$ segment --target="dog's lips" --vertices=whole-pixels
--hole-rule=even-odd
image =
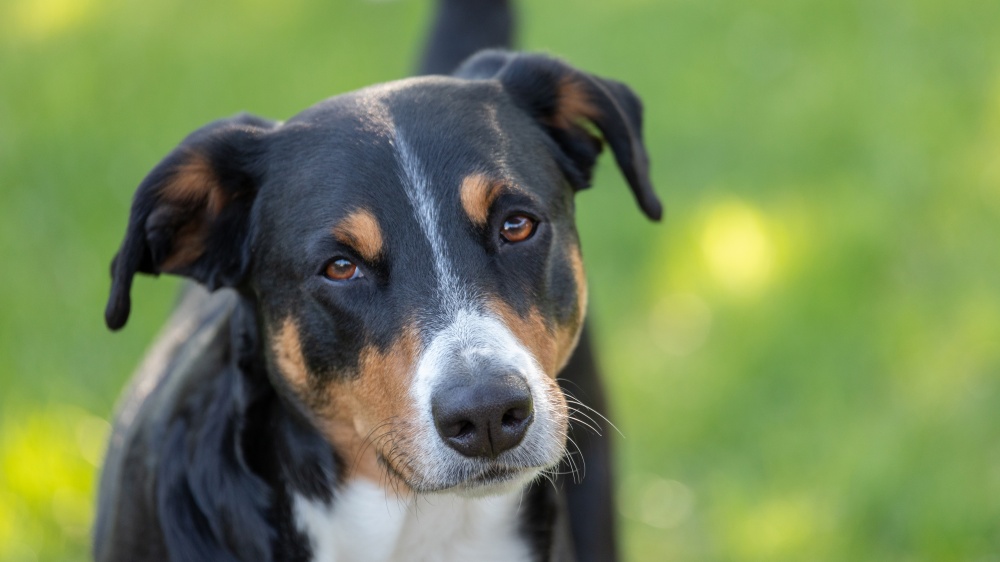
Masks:
[[[488,496],[506,493],[523,485],[537,477],[540,467],[524,467],[490,466],[479,473],[446,489],[462,495],[476,497]]]
[[[503,466],[490,466],[479,474],[467,480],[465,484],[493,484],[505,482],[514,479],[525,472],[528,468],[514,468]]]
[[[432,483],[424,481],[419,484],[414,483],[389,467],[390,471],[394,473],[415,491],[421,493],[455,492],[462,495],[485,496],[501,493],[525,484],[534,479],[546,467],[536,466],[511,466],[492,463],[471,476],[444,482]]]

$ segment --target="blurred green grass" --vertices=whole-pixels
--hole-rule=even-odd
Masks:
[[[522,3],[522,46],[557,53],[580,67],[630,83],[646,102],[646,132],[656,184],[668,208],[665,224],[652,226],[641,219],[609,159],[602,164],[594,189],[579,196],[579,216],[601,357],[612,392],[621,475],[619,495],[627,560],[1000,560],[1000,2],[975,0],[845,1],[538,0]],[[407,74],[431,9],[427,2],[232,2],[85,0],[4,0],[0,5],[0,476],[0,560],[85,560],[95,473],[114,400],[171,306],[176,280],[138,280],[129,329],[112,337],[102,325],[108,263],[122,235],[130,196],[143,175],[186,134],[208,121],[244,110],[280,120],[326,96]]]

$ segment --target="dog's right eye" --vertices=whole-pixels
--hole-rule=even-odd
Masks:
[[[337,258],[327,263],[323,271],[323,276],[328,279],[334,281],[344,281],[357,279],[363,276],[357,265],[345,258]]]

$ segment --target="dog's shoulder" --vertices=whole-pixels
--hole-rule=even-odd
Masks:
[[[101,482],[99,518],[95,527],[95,560],[168,559],[269,560],[275,541],[291,541],[296,530],[275,525],[275,494],[268,480],[269,462],[253,454],[278,432],[287,433],[288,429],[268,416],[270,397],[248,382],[248,376],[239,370],[240,297],[225,289],[211,294],[195,285],[186,288],[175,311],[134,378],[119,407]],[[280,439],[291,449],[304,440],[283,435]],[[263,415],[247,416],[253,408]],[[326,470],[333,468],[329,459],[325,459]]]

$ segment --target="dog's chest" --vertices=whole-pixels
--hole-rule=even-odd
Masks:
[[[363,480],[350,483],[339,491],[331,505],[297,496],[294,500],[294,514],[296,526],[310,540],[313,562],[381,562],[424,561],[453,562],[473,560],[484,562],[526,561],[531,559],[531,552],[518,530],[519,493],[495,497],[471,499],[448,495],[401,499],[388,498],[382,488]]]

